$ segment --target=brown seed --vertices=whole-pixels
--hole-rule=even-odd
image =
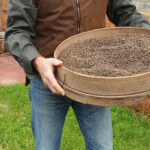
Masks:
[[[129,76],[150,71],[150,35],[140,34],[136,34],[128,35],[130,34],[126,34],[124,35],[118,35],[118,36],[100,39],[91,39],[76,43],[71,45],[63,51],[59,58],[59,59],[63,61],[65,66],[69,69],[79,73],[91,75],[102,76],[116,77],[117,76]]]

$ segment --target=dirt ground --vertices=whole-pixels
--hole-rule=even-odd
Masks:
[[[129,108],[133,108],[138,114],[142,114],[146,116],[148,118],[150,118],[150,101],[145,103],[140,104],[136,104],[136,105],[129,106]]]

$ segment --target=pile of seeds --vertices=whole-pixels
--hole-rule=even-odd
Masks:
[[[99,39],[91,39],[76,43],[69,46],[69,47],[65,49],[59,57],[59,59],[63,61],[64,65],[64,66],[73,71],[84,74],[99,76],[115,77],[122,76],[129,76],[150,71],[150,35],[140,34],[136,34],[128,35],[130,34],[126,34],[124,35],[120,35],[107,38]]]

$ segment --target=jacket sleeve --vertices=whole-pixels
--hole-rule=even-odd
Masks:
[[[32,60],[40,55],[38,51],[34,45],[32,43],[32,39],[35,35],[35,30],[34,28],[36,20],[37,14],[37,9],[34,4],[33,1],[34,0],[9,0],[8,12],[7,25],[7,29],[5,35],[5,40],[6,48],[14,57],[23,68],[24,69],[27,76],[30,79],[34,77],[36,73],[32,67],[31,62]]]
[[[138,12],[137,11],[135,6],[132,2],[131,0],[109,0],[107,11],[108,18],[109,18],[111,22],[112,22],[117,26],[127,26],[140,27],[150,29],[150,24],[148,22],[147,18]]]

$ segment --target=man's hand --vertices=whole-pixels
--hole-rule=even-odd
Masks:
[[[64,97],[65,93],[64,91],[58,83],[56,79],[55,80],[54,71],[55,67],[61,66],[62,65],[62,61],[58,60],[59,59],[49,58],[38,57],[34,59],[33,62],[32,62],[36,70],[37,70],[41,77],[43,82],[53,93],[61,95],[63,95]]]

